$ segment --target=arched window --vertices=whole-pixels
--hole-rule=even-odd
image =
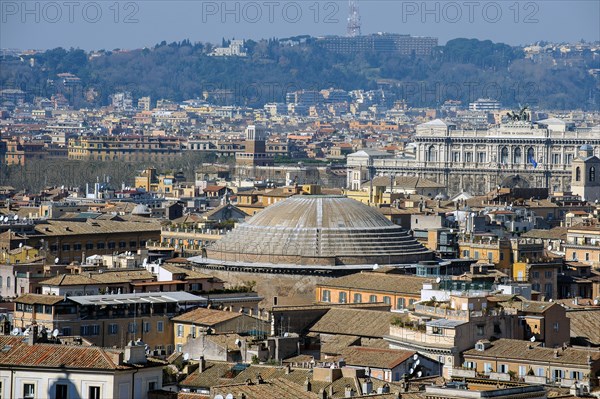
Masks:
[[[521,164],[522,162],[522,151],[520,147],[518,147],[514,149],[513,164]]]
[[[593,166],[592,165],[589,169],[589,180],[590,182],[594,182],[595,180],[595,167]]]
[[[503,147],[501,151],[500,162],[500,163],[504,164],[508,164],[509,160],[509,151],[507,147]]]
[[[9,277],[7,277],[7,281],[6,286],[7,288],[11,288],[11,278]]]
[[[534,149],[530,147],[527,151],[527,162],[530,163],[535,159],[535,154]]]
[[[427,157],[426,157],[428,162],[436,162],[437,158],[437,154],[436,151],[435,146],[432,145],[428,148],[427,153]]]
[[[581,172],[580,167],[576,167],[575,172],[575,181],[580,181],[581,179]]]

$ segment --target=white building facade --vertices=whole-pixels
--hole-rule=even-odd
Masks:
[[[483,194],[499,187],[548,187],[552,192],[561,191],[571,191],[571,163],[577,158],[579,149],[584,144],[590,145],[594,155],[600,154],[600,127],[586,128],[577,128],[558,119],[549,119],[533,123],[527,120],[511,121],[487,130],[456,130],[455,126],[438,119],[417,126],[413,142],[416,147],[415,160],[397,158],[372,159],[367,161],[376,175],[387,175],[391,174],[423,177],[445,185],[450,195],[466,192],[473,194]],[[351,165],[349,156],[348,169],[356,169],[356,165]]]

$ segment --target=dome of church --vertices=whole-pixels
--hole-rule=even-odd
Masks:
[[[399,226],[394,224],[374,208],[343,196],[323,196],[297,195],[269,206],[244,223],[238,225],[224,237],[208,248],[207,254],[208,258],[230,261],[268,263],[274,266],[278,263],[305,265],[355,265],[409,263],[433,259],[433,253],[424,247]]]

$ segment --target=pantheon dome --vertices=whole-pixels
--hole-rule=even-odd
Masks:
[[[399,226],[394,224],[375,209],[349,198],[343,196],[297,195],[269,206],[245,222],[237,225],[231,232],[208,248],[206,256],[212,263],[220,261],[224,263],[237,262],[262,264],[266,267],[276,268],[278,264],[306,266],[328,266],[389,264],[412,263],[434,259],[434,254],[419,243]]]

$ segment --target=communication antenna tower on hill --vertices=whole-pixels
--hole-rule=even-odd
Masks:
[[[347,28],[347,36],[352,37],[356,37],[361,35],[361,21],[358,4],[358,0],[349,0],[349,12]]]

